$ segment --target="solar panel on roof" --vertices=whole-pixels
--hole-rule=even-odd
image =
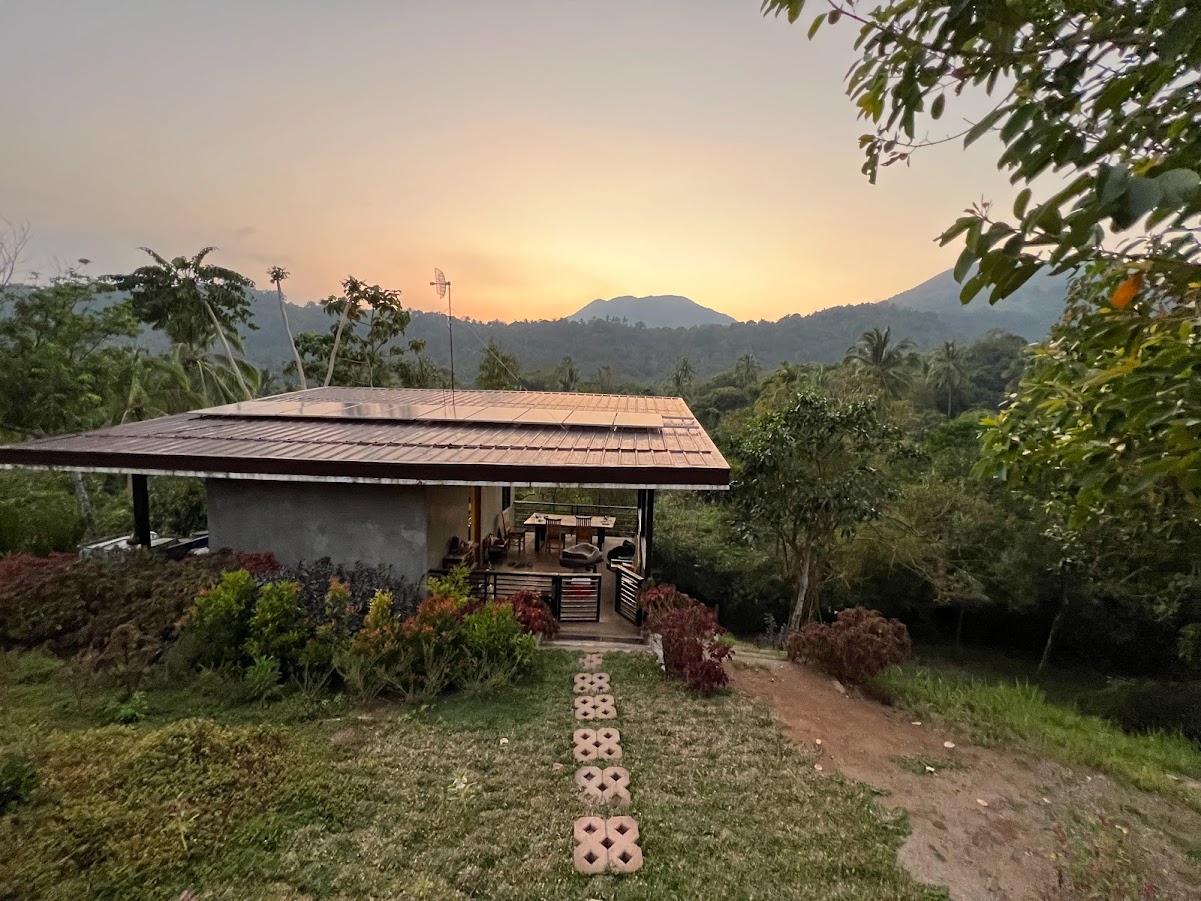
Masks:
[[[662,414],[625,412],[608,409],[529,406],[510,404],[417,403],[352,400],[324,400],[319,397],[288,396],[226,405],[197,412],[201,418],[226,416],[289,419],[293,418],[368,421],[415,422],[457,422],[506,425],[533,425],[619,429],[662,429],[664,422]],[[521,396],[510,393],[515,400]]]

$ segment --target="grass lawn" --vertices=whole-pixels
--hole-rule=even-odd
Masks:
[[[330,717],[294,698],[262,707],[228,707],[188,686],[149,690],[147,719],[133,726],[103,726],[96,703],[80,710],[61,673],[21,662],[0,672],[0,751],[19,752],[35,762],[42,780],[29,802],[0,815],[0,898],[172,898],[189,887],[201,898],[397,897],[419,899],[584,899],[707,898],[912,899],[945,897],[941,890],[916,886],[895,862],[906,825],[877,809],[868,788],[813,770],[813,760],[789,745],[763,708],[734,693],[701,700],[662,680],[649,657],[621,654],[607,656],[619,712],[618,721],[645,860],[643,871],[628,877],[581,877],[571,869],[571,822],[587,812],[573,790],[571,682],[577,655],[544,651],[536,674],[519,686],[484,697],[451,697],[418,711],[383,705]]]
[[[1053,703],[1042,687],[1001,675],[989,676],[943,666],[913,664],[888,670],[875,680],[884,693],[921,714],[933,712],[965,727],[980,744],[1017,743],[1064,764],[1090,766],[1138,788],[1180,798],[1201,811],[1201,792],[1185,784],[1180,777],[1201,781],[1201,747],[1183,736],[1155,731],[1144,734],[1129,734],[1106,720],[1078,712],[1068,703]]]

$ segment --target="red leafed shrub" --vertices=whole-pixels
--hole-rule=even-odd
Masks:
[[[234,565],[230,554],[218,553],[175,561],[139,550],[105,556],[83,557],[61,553],[44,558],[16,555],[0,560],[0,647],[34,647],[46,645],[54,652],[69,657],[86,648],[103,645],[118,626],[129,624],[148,637],[159,641],[169,637],[200,591],[217,584],[223,570]]]
[[[548,604],[534,591],[526,590],[512,594],[503,600],[514,608],[515,616],[525,632],[550,639],[558,632],[559,624]]]
[[[877,611],[856,607],[840,611],[832,624],[810,623],[793,633],[788,639],[787,652],[790,660],[804,662],[844,680],[862,683],[889,667],[902,663],[912,655],[911,641],[906,626],[898,620],[885,618]]]
[[[718,640],[718,636],[724,632],[713,610],[668,585],[659,586],[643,594],[644,599],[653,592],[657,592],[648,611],[647,628],[661,636],[665,671],[668,677],[683,680],[690,689],[704,695],[709,695],[728,684],[728,676],[722,662],[731,655],[732,649]]]
[[[673,609],[686,608],[696,602],[688,595],[680,591],[673,584],[658,584],[645,588],[640,595],[638,604],[644,615],[644,620],[649,627],[653,628],[653,623],[660,619],[664,614]]]
[[[257,552],[253,553],[235,553],[236,569],[245,569],[256,579],[261,579],[271,577],[281,570],[281,564],[271,552]]]

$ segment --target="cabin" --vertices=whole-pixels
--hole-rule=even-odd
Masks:
[[[146,479],[162,474],[204,478],[208,502],[209,546],[244,552],[270,552],[286,564],[329,557],[334,563],[384,565],[415,583],[460,563],[471,566],[473,585],[482,596],[502,596],[526,587],[544,594],[561,620],[598,623],[617,615],[631,622],[636,616],[636,591],[652,565],[655,492],[663,490],[721,490],[729,487],[730,467],[681,398],[547,392],[327,387],[311,389],[0,448],[0,466],[129,474],[135,525],[133,542],[150,546],[152,519]],[[635,503],[615,506],[517,502],[516,488],[605,488]]]

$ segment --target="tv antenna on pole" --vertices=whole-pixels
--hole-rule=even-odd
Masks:
[[[428,284],[435,287],[439,298],[445,297],[447,302],[447,308],[450,360],[451,396],[452,409],[454,405],[455,380],[454,367],[453,326],[453,315],[451,295],[451,282],[445,276],[441,269],[435,268],[435,279]]]

